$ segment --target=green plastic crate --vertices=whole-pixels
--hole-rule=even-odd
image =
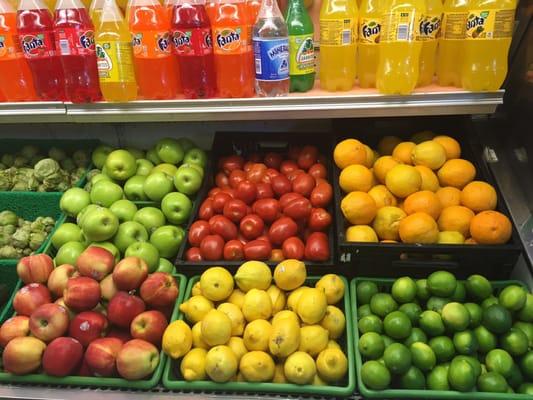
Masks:
[[[32,374],[20,376],[4,372],[0,372],[0,382],[18,383],[25,384],[39,384],[69,386],[102,387],[112,387],[128,389],[142,389],[147,390],[153,388],[160,382],[167,356],[161,350],[159,364],[151,377],[143,380],[133,381],[120,378],[88,377],[75,376],[61,377],[55,377],[44,374]],[[172,275],[178,280],[179,294],[174,307],[174,312],[176,312],[183,299],[186,286],[186,276],[179,274]],[[10,307],[11,315],[14,310]]]
[[[218,383],[210,381],[198,381],[190,382],[186,381],[180,376],[176,376],[175,371],[179,371],[179,361],[174,361],[168,356],[163,375],[163,384],[167,389],[174,390],[226,392],[269,393],[279,393],[299,395],[303,394],[310,395],[327,395],[339,397],[346,397],[352,395],[355,390],[354,352],[353,343],[351,313],[348,285],[348,281],[343,277],[341,278],[345,284],[346,289],[343,304],[339,306],[344,309],[346,320],[346,331],[341,343],[348,360],[348,369],[347,374],[341,386],[320,386],[291,384],[234,382]],[[190,299],[193,286],[199,281],[200,276],[195,276],[189,279],[184,299]],[[172,316],[171,320],[184,319],[183,313],[176,308]],[[321,278],[316,276],[307,277],[306,284],[314,284]]]
[[[362,381],[360,372],[363,364],[362,357],[358,349],[359,334],[357,322],[358,322],[357,312],[358,306],[357,302],[356,289],[358,283],[362,281],[368,281],[376,283],[380,290],[385,288],[390,289],[395,279],[385,279],[360,277],[352,279],[350,283],[350,293],[353,300],[352,310],[353,310],[352,322],[353,324],[355,356],[357,377],[357,383],[360,393],[366,398],[392,399],[409,398],[456,400],[468,399],[469,400],[531,400],[532,396],[525,394],[479,392],[475,391],[469,392],[425,390],[391,389],[387,389],[381,391],[368,389]],[[527,288],[524,282],[507,280],[509,281],[491,281],[492,287],[497,291],[511,284],[515,284]]]
[[[4,322],[10,315],[12,301],[14,296],[20,285],[18,276],[16,270],[16,261],[14,262],[4,262],[0,267],[0,324]]]

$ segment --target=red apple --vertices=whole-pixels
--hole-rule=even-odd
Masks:
[[[159,363],[159,351],[154,345],[146,341],[138,339],[134,339],[124,344],[117,357],[117,369],[120,376],[129,380],[139,380],[151,375],[155,370]]]
[[[113,327],[108,333],[105,337],[112,338],[116,338],[122,341],[122,343],[125,343],[131,340],[132,338],[131,334],[130,334],[129,330],[125,330]]]
[[[52,299],[49,290],[44,285],[37,283],[31,283],[21,288],[15,295],[13,302],[14,309],[18,315],[24,315],[29,317],[35,309],[44,304],[51,303]]]
[[[80,376],[89,377],[93,376],[93,375],[88,366],[86,361],[85,356],[82,360],[80,367],[75,375]]]
[[[123,345],[122,340],[115,338],[107,337],[105,338],[100,338],[93,341],[88,347],[85,354],[85,361],[89,369],[93,374],[104,377],[110,377],[116,375],[116,359]]]
[[[157,272],[152,274],[145,280],[141,286],[140,291],[141,298],[149,305],[155,307],[164,307],[175,303],[176,299],[177,299],[179,290],[175,280],[170,274],[163,272]]]
[[[27,374],[36,370],[40,367],[43,354],[47,345],[42,341],[34,337],[28,336],[26,337],[18,337],[11,340],[7,345],[3,352],[2,359],[5,371],[18,375],[22,375]]]
[[[64,302],[64,300],[62,296],[61,298],[57,299],[54,303],[64,308],[67,312],[69,316],[69,320],[71,320],[75,317],[76,313],[74,311],[67,307],[67,306]]]
[[[74,317],[74,319],[70,322],[69,331],[69,336],[70,336],[76,339],[85,347],[89,345],[92,341],[105,336],[105,332],[108,326],[108,322],[105,316],[100,313],[92,311],[84,311]]]
[[[105,301],[110,301],[119,290],[116,286],[113,279],[113,275],[111,274],[107,276],[100,282],[101,295],[102,299],[107,300]]]
[[[112,253],[102,247],[94,246],[90,246],[81,253],[76,262],[76,265],[81,275],[89,277],[94,279],[100,281],[112,271],[115,264],[115,259]]]
[[[20,278],[25,284],[36,283],[46,284],[47,281],[54,267],[52,258],[46,254],[39,254],[37,255],[31,255],[20,259],[17,265],[17,273]]]
[[[28,336],[30,332],[29,325],[29,317],[20,315],[19,316],[15,316],[5,321],[0,328],[0,345],[3,349],[8,343],[8,342],[17,337],[23,337]]]
[[[138,288],[146,278],[148,274],[148,265],[144,260],[138,257],[126,257],[116,265],[113,271],[113,280],[117,288],[120,290],[130,291]]]
[[[55,268],[51,273],[48,279],[48,283],[47,284],[48,288],[54,297],[57,298],[62,297],[67,285],[67,281],[71,278],[79,276],[78,272],[75,267],[69,264],[64,264]]]
[[[159,347],[161,343],[162,336],[168,324],[166,317],[159,311],[152,310],[150,311],[146,311],[140,314],[132,321],[130,330],[132,338],[138,339],[142,339],[151,343]]]
[[[67,311],[62,307],[54,303],[50,303],[39,306],[30,316],[29,327],[32,335],[45,342],[49,342],[59,337],[64,335],[68,328],[69,324],[69,317]]]
[[[119,327],[129,329],[131,323],[135,317],[145,311],[145,304],[141,298],[123,291],[120,291],[112,298],[108,305],[108,318],[110,322]]]
[[[49,344],[44,352],[42,362],[44,371],[47,375],[62,377],[73,374],[79,367],[82,361],[84,352],[83,347],[76,339],[69,337],[58,337]]]
[[[64,301],[67,306],[75,311],[84,311],[93,309],[99,302],[101,295],[99,283],[94,279],[86,277],[76,277],[68,280],[66,288],[64,292]]]

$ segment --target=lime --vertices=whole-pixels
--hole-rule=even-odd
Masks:
[[[528,338],[525,333],[521,330],[517,328],[512,328],[507,332],[501,336],[500,340],[500,344],[503,349],[507,351],[510,355],[515,357],[526,353],[529,346],[529,342]]]
[[[436,356],[431,347],[424,343],[420,342],[414,342],[410,347],[412,357],[412,361],[414,365],[418,368],[423,371],[428,371],[432,369],[436,364]]]
[[[409,336],[411,332],[412,327],[411,322],[407,315],[400,311],[393,311],[385,317],[384,322],[384,330],[387,335],[394,339],[403,339]]]
[[[370,308],[373,314],[375,314],[383,318],[388,314],[393,311],[397,310],[398,306],[396,302],[390,294],[386,293],[378,293],[371,297],[370,304]]]
[[[421,306],[416,303],[405,303],[400,306],[399,309],[401,311],[407,315],[411,321],[411,324],[414,326],[418,325],[419,318],[422,311]]]
[[[493,290],[490,282],[484,277],[476,274],[469,277],[466,282],[466,287],[467,295],[471,298],[479,302],[485,299],[491,295]]]
[[[497,298],[494,296],[489,296],[481,302],[481,305],[482,309],[485,309],[491,306],[492,305],[499,304],[498,298]]]
[[[358,306],[357,313],[358,319],[360,319],[366,316],[373,315],[369,305],[367,304],[366,304],[359,307]]]
[[[456,279],[454,275],[447,271],[437,271],[429,275],[427,279],[428,290],[432,295],[442,297],[449,297],[453,295],[455,291],[457,284]]]
[[[533,380],[533,350],[531,350],[523,356],[520,360],[519,364],[522,372],[525,377],[529,380]]]
[[[512,320],[511,315],[507,309],[502,306],[497,304],[493,304],[487,308],[483,311],[483,315],[482,322],[484,326],[492,332],[496,334],[501,334],[507,332],[511,328]]]
[[[449,299],[435,296],[433,296],[428,299],[426,306],[427,309],[441,313],[442,310],[445,305],[451,301]]]
[[[410,345],[416,342],[421,342],[426,343],[427,341],[427,337],[425,333],[420,328],[416,327],[415,327],[411,329],[411,334],[404,340],[403,344],[409,347],[410,347]]]
[[[369,303],[372,296],[379,292],[377,285],[373,282],[367,281],[363,281],[358,283],[356,290],[357,301],[359,305],[364,305]]]
[[[382,334],[381,336],[384,342],[386,348],[396,342],[393,339],[386,335]]]
[[[427,280],[425,279],[420,279],[416,281],[417,291],[417,295],[416,295],[420,302],[421,301],[426,301],[429,299],[430,295],[427,285]]]
[[[506,377],[510,376],[512,369],[513,364],[513,360],[509,353],[504,350],[500,349],[493,349],[486,355],[485,360],[485,364],[489,372],[497,372]]]
[[[411,366],[407,372],[399,377],[399,384],[402,389],[419,390],[425,389],[426,384],[424,375],[421,370],[415,367],[416,366]]]
[[[460,281],[457,281],[456,289],[455,290],[451,297],[452,300],[458,302],[464,302],[466,299],[466,287],[464,283]]]
[[[392,374],[404,374],[411,367],[412,359],[411,353],[408,348],[404,345],[400,343],[393,343],[385,350],[383,358],[386,366]]]
[[[358,348],[362,356],[367,359],[376,359],[382,356],[385,349],[385,345],[383,340],[381,336],[377,333],[373,332],[369,332],[362,335],[359,340],[358,344]]]
[[[484,326],[480,326],[474,329],[474,334],[478,343],[478,352],[485,354],[492,350],[496,348],[497,344],[497,337]]]
[[[524,322],[520,321],[518,321],[514,323],[513,328],[517,328],[521,330],[525,333],[529,340],[529,347],[533,349],[533,323]]]
[[[525,322],[533,322],[533,294],[529,293],[528,293],[526,297],[526,301],[524,306],[519,311],[517,315],[518,319]]]
[[[439,336],[433,338],[429,341],[429,345],[435,354],[437,362],[441,363],[449,361],[454,357],[455,353],[455,348],[453,342],[449,337],[445,336]]]
[[[401,277],[396,280],[392,286],[391,291],[392,297],[399,303],[408,303],[413,301],[417,293],[417,287],[415,282],[409,277]]]
[[[475,377],[476,381],[480,375],[484,372],[487,372],[483,365],[478,361],[478,359],[472,356],[461,355],[457,355],[452,361],[452,362],[458,360],[463,360],[468,362],[472,367],[474,372]]]
[[[517,365],[518,364],[514,363],[510,374],[507,378],[507,381],[510,386],[516,389],[518,387],[522,384],[524,380],[523,375],[520,369]]]
[[[471,355],[476,353],[479,346],[476,337],[472,331],[467,330],[460,332],[456,332],[453,337],[453,343],[457,353],[465,355]]]
[[[477,385],[478,390],[482,392],[503,393],[507,392],[508,388],[508,384],[504,377],[500,374],[496,372],[489,372],[482,375],[478,378]]]
[[[365,333],[370,332],[382,333],[383,329],[383,324],[380,318],[375,315],[367,315],[359,320],[357,325],[361,334]]]
[[[518,389],[518,393],[525,394],[533,395],[533,383],[531,383],[527,382],[529,383],[524,383],[520,385]]]
[[[459,332],[457,331],[462,331],[468,327],[470,323],[470,315],[466,307],[458,302],[452,302],[445,305],[442,310],[441,314],[445,327],[452,331]]]
[[[448,368],[443,365],[438,365],[427,375],[427,385],[428,389],[433,390],[446,390],[444,391],[450,390],[448,379]]]
[[[470,320],[470,325],[468,325],[472,328],[475,328],[481,324],[482,318],[482,309],[478,304],[474,303],[465,303],[464,305],[468,311],[469,312]]]
[[[364,385],[373,390],[383,390],[387,388],[390,384],[391,380],[391,376],[389,371],[384,365],[377,361],[368,361],[363,364],[361,371],[361,378]]]
[[[466,392],[471,391],[474,387],[476,383],[476,377],[473,366],[467,361],[463,359],[459,359],[455,358],[451,363],[448,372],[448,380],[450,387],[454,389],[462,392]]]
[[[502,290],[499,296],[499,304],[511,311],[517,311],[521,309],[525,305],[526,301],[526,296],[527,292],[521,286],[515,285],[509,285]]]
[[[428,335],[432,337],[441,335],[445,332],[445,328],[441,316],[437,312],[428,310],[423,312],[420,316],[419,323],[420,328]]]

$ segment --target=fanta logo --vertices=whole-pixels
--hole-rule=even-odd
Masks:
[[[204,35],[204,43],[207,49],[208,48],[212,48],[213,44],[212,41],[212,37],[210,32],[206,32]]]
[[[380,34],[381,25],[380,24],[375,22],[376,21],[373,21],[368,24],[364,24],[361,29],[362,35],[363,37],[367,39]]]
[[[41,49],[45,49],[45,44],[42,38],[35,36],[30,35],[28,36],[24,36],[22,40],[22,46],[24,53],[28,54],[29,55],[34,55],[38,53]]]
[[[431,36],[432,32],[437,32],[440,27],[440,19],[436,17],[435,17],[431,20],[427,20],[425,19],[420,22],[420,33],[425,36]]]
[[[190,46],[191,42],[190,38],[186,33],[179,31],[175,31],[173,37],[173,42],[175,47]]]
[[[484,18],[480,16],[471,15],[467,21],[466,26],[467,30],[470,30],[479,26],[483,26],[485,23],[485,18]]]
[[[240,44],[241,35],[239,30],[228,29],[224,29],[221,33],[217,34],[216,40],[219,47],[226,50],[232,50],[238,48]]]
[[[142,35],[140,34],[136,35],[134,35],[132,39],[132,44],[134,47],[137,46],[141,46],[142,44]]]
[[[95,43],[94,38],[94,32],[92,31],[88,31],[83,34],[79,37],[80,44],[83,48],[88,49],[93,48]]]
[[[289,51],[288,45],[286,44],[281,44],[269,49],[268,53],[268,57],[272,60],[276,58],[285,58],[287,55]]]
[[[157,38],[157,45],[159,49],[163,52],[166,52],[168,49],[169,47],[168,32]]]
[[[2,37],[0,37],[0,49],[3,49],[5,47],[4,38]]]

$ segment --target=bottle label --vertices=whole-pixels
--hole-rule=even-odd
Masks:
[[[514,24],[515,9],[491,9],[489,10],[470,10],[466,22],[466,40],[481,39],[489,39],[508,38],[512,37],[512,32]]]
[[[359,42],[366,44],[378,44],[380,40],[381,26],[381,20],[376,18],[361,18],[359,22]]]
[[[303,75],[313,73],[315,72],[315,56],[314,49],[313,34],[306,34],[302,35],[297,35],[289,36],[289,54],[290,58],[289,67],[289,75]]]
[[[236,26],[238,27],[216,28],[214,30],[214,53],[220,55],[228,55],[241,54],[248,51],[249,31],[246,26]]]
[[[163,58],[167,57],[171,54],[170,39],[169,31],[143,31],[141,32],[132,32],[133,55],[137,58]]]
[[[417,38],[417,40],[425,41],[436,40],[440,35],[442,14],[426,14],[428,15],[423,15],[419,25],[419,35]]]
[[[388,42],[411,41],[415,40],[419,35],[419,21],[421,20],[420,15],[411,9],[412,10],[398,11],[389,11],[384,14],[380,40],[380,42]]]
[[[4,60],[17,59],[23,56],[22,55],[20,49],[14,35],[4,33],[4,34],[0,35],[0,60]]]
[[[53,35],[51,31],[29,33],[18,36],[21,44],[21,48],[26,58],[37,59],[55,56],[55,46]]]
[[[56,49],[59,49],[60,55],[65,56],[73,55],[74,56],[82,56],[94,54],[95,49],[94,32],[93,30],[86,30],[75,28],[56,28],[55,31],[56,45]]]
[[[124,82],[129,83],[135,82],[131,42],[102,42],[100,43],[96,43],[96,50],[97,64],[100,81],[102,83],[120,83]]]
[[[320,45],[335,46],[354,45],[357,39],[357,21],[354,19],[348,18],[346,19],[320,19]]]
[[[256,79],[263,81],[275,81],[284,80],[289,77],[289,44],[287,38],[281,39],[253,38],[255,62]]]
[[[442,26],[441,37],[446,40],[461,40],[465,39],[466,29],[466,21],[468,16],[468,12],[452,12],[448,13],[443,13],[443,19]]]
[[[211,54],[213,50],[211,32],[209,28],[195,28],[193,29],[175,30],[172,34],[172,40],[175,54],[181,56],[201,56]]]

